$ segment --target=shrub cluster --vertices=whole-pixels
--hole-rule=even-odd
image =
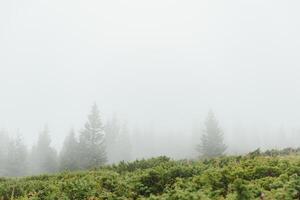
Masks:
[[[255,155],[251,154],[246,156],[223,157],[199,161],[175,161],[165,157],[161,157],[127,163],[123,162],[117,165],[107,166],[88,171],[66,172],[55,175],[45,175],[15,179],[0,179],[0,200],[7,200],[13,199],[22,200],[36,200],[40,199],[51,200],[80,200],[84,199],[91,200],[127,200],[131,199],[152,200],[202,200],[214,199],[218,200],[277,199],[291,200],[300,198],[300,157],[295,155],[283,156],[267,156],[259,154]]]

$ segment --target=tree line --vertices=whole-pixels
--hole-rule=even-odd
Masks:
[[[61,151],[57,152],[51,145],[50,132],[47,125],[39,135],[36,143],[29,151],[20,136],[13,138],[9,138],[6,133],[0,132],[0,176],[22,176],[47,173],[54,173],[60,171],[71,170],[82,170],[99,167],[107,163],[115,163],[121,161],[128,161],[132,159],[131,152],[131,143],[129,130],[126,123],[121,123],[115,116],[105,124],[103,124],[98,107],[94,104],[83,128],[77,133],[72,129],[66,137],[63,144]],[[196,148],[199,158],[209,158],[223,155],[227,147],[223,142],[223,134],[213,113],[210,111],[204,124],[205,130],[198,134],[202,136]]]

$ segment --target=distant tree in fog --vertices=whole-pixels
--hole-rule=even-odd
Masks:
[[[57,154],[55,150],[55,149],[50,146],[51,142],[49,131],[47,127],[44,128],[44,129],[39,135],[37,143],[32,149],[30,160],[31,161],[30,166],[32,170],[31,173],[35,174],[48,173],[52,173],[57,171],[58,169],[58,161]]]
[[[214,115],[212,111],[210,111],[205,122],[205,128],[203,136],[202,134],[201,142],[197,147],[197,149],[200,155],[200,157],[205,158],[210,158],[219,156],[223,155],[227,147],[226,146],[223,141],[223,134]]]
[[[118,156],[117,145],[117,139],[120,133],[120,129],[121,129],[119,120],[118,120],[116,116],[112,116],[114,117],[110,120],[108,120],[105,126],[105,144],[107,153],[107,157],[109,162],[112,163],[116,162],[116,157]]]
[[[3,176],[5,176],[6,172],[5,159],[6,161],[7,156],[9,143],[9,139],[7,135],[4,130],[0,130],[0,177]]]
[[[120,131],[120,132],[117,138],[116,143],[117,157],[115,158],[117,162],[122,161],[130,161],[131,159],[131,153],[132,149],[131,144],[129,130],[127,124],[128,123],[124,123],[121,128]]]
[[[105,164],[107,160],[104,139],[104,128],[101,120],[100,115],[98,108],[96,104],[95,103],[92,107],[91,113],[89,114],[87,123],[85,125],[84,129],[81,131],[79,139],[80,159],[80,168],[84,169],[101,166],[101,165]]]
[[[10,140],[7,153],[7,156],[4,162],[4,163],[6,174],[4,175],[9,176],[23,176],[27,174],[27,149],[20,136],[19,135],[14,139]]]
[[[65,139],[62,149],[60,153],[60,167],[59,165],[60,170],[75,170],[79,168],[79,160],[78,156],[79,152],[78,146],[79,144],[77,140],[76,139],[74,130],[72,129]]]
[[[110,120],[108,121],[105,127],[105,141],[107,152],[108,161],[111,163],[116,163],[120,161],[129,161],[131,158],[131,147],[129,131],[126,123],[122,123],[118,120],[116,116],[115,116]]]

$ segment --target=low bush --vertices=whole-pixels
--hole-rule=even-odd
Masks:
[[[165,157],[161,157],[127,163],[123,162],[117,165],[107,166],[89,171],[69,172],[65,172],[55,175],[44,175],[31,177],[8,179],[0,178],[0,200],[87,200],[159,200],[233,200],[262,199],[267,200],[272,199],[285,200],[300,199],[300,158],[297,154],[289,155],[270,156],[257,151],[253,153],[245,156],[229,157],[224,157],[200,161],[175,161]]]

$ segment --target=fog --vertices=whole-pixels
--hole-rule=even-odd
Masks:
[[[299,147],[300,134],[300,112],[299,108],[300,96],[300,70],[299,66],[300,40],[299,1],[258,0],[246,1],[214,1],[128,0],[99,1],[93,0],[41,0],[1,0],[0,8],[0,127],[11,136],[21,135],[26,145],[30,146],[36,143],[38,135],[47,124],[54,148],[60,151],[64,139],[72,127],[77,133],[83,128],[92,105],[97,102],[104,124],[115,116],[128,126],[132,148],[132,159],[162,155],[166,155],[176,158],[189,158],[194,157],[195,146],[200,138],[204,121],[209,110],[213,110],[223,131],[228,154],[240,154],[259,148],[265,149],[291,147]]]

